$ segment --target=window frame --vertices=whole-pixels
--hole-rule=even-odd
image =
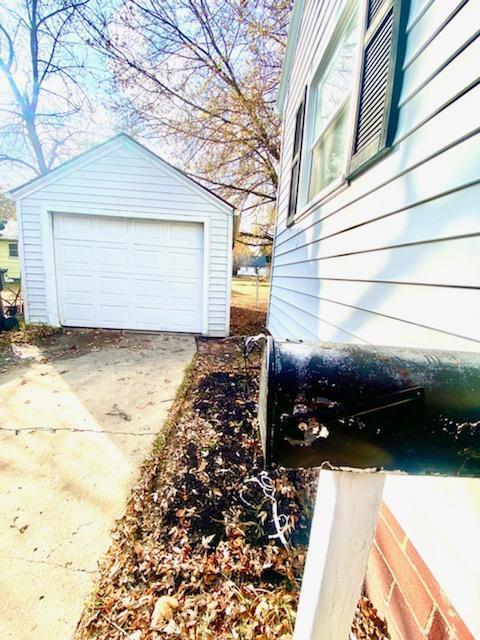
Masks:
[[[299,195],[301,195],[303,163],[303,153],[307,112],[307,98],[308,86],[305,86],[302,96],[302,98],[296,107],[294,120],[295,124],[292,145],[292,153],[290,161],[290,176],[289,193],[287,215],[287,227],[293,224],[296,218],[299,207]],[[295,169],[298,173],[295,188],[295,205],[291,209],[292,199],[293,178]],[[301,117],[299,130],[297,130],[299,116]],[[297,131],[299,134],[297,138]]]
[[[366,16],[367,0],[347,0],[339,10],[339,16],[332,28],[327,44],[315,69],[307,85],[307,94],[304,133],[304,148],[305,152],[301,161],[299,195],[296,219],[304,215],[314,207],[327,200],[348,186],[347,179],[356,118],[356,108],[359,77],[362,59],[362,30]],[[348,110],[347,121],[347,131],[342,169],[339,176],[326,185],[313,197],[309,197],[313,148],[322,134],[315,138],[315,131],[316,87],[325,71],[346,27],[356,11],[358,11],[358,23],[360,31],[355,54],[355,64],[354,77]],[[328,128],[340,111],[340,107],[324,130]]]
[[[8,242],[9,259],[10,258],[17,258],[19,257],[18,252],[18,242]],[[15,252],[16,253],[12,254],[12,248],[14,248]]]
[[[384,6],[368,25],[370,0],[345,0],[338,9],[327,34],[324,37],[327,44],[311,65],[312,71],[308,76],[305,96],[304,131],[301,151],[296,208],[292,216],[287,216],[287,227],[302,218],[314,208],[326,202],[347,188],[354,179],[381,159],[392,150],[394,138],[398,123],[398,104],[402,83],[402,69],[406,46],[407,34],[406,29],[411,6],[410,0],[385,0]],[[312,151],[322,134],[314,138],[316,98],[315,89],[327,67],[344,31],[355,10],[358,14],[357,19],[360,32],[357,45],[355,67],[350,98],[344,157],[339,176],[326,185],[315,196],[310,197],[310,174],[312,166]],[[355,141],[362,95],[362,80],[365,50],[366,45],[375,32],[375,29],[389,11],[389,7],[393,7],[394,15],[394,23],[387,90],[387,101],[385,106],[383,134],[377,151],[361,161],[355,155]],[[329,127],[335,115],[324,130]]]

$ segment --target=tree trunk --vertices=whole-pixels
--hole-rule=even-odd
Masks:
[[[25,123],[28,134],[35,156],[39,174],[44,174],[48,173],[48,168],[45,159],[41,143],[37,133],[34,118],[31,113],[24,112]]]

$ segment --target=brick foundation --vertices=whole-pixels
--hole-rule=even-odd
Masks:
[[[444,594],[441,588],[389,509],[383,503],[378,523],[375,540],[369,560],[366,579],[366,587],[367,593],[380,614],[387,620],[391,640],[475,640]]]

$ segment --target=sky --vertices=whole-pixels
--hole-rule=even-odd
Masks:
[[[85,34],[78,32],[73,45],[73,52],[76,57],[85,61],[88,71],[82,78],[82,85],[92,109],[84,108],[69,124],[69,129],[75,130],[76,136],[66,150],[62,161],[74,156],[118,133],[120,129],[116,116],[109,107],[109,88],[108,83],[109,73],[105,61],[101,55],[85,42]],[[15,155],[19,150],[21,144],[3,131],[10,115],[1,110],[11,109],[11,90],[4,74],[0,72],[0,151]],[[19,87],[25,88],[31,75],[30,64],[28,56],[28,43],[19,36],[15,51],[16,57],[14,77]],[[7,190],[21,184],[35,175],[30,169],[0,163],[0,188]],[[59,110],[54,94],[63,93],[63,87],[52,75],[47,86],[53,97],[43,96],[42,111]],[[0,19],[8,26],[12,27],[13,23],[9,21],[8,11],[13,8],[21,10],[25,0],[8,0],[0,4]],[[55,125],[63,128],[63,121],[59,118]],[[0,38],[0,56],[2,42]],[[24,155],[21,150],[19,155]]]
[[[71,138],[56,166],[121,132],[124,128],[118,115],[112,107],[112,96],[110,92],[115,91],[105,57],[86,42],[86,34],[79,31],[69,36],[69,41],[73,41],[73,53],[76,58],[83,59],[88,70],[83,76],[81,82],[92,109],[84,109],[67,123],[59,117],[56,125],[63,131],[72,131],[76,134]],[[0,70],[0,151],[27,158],[26,152],[21,149],[21,142],[2,132],[2,127],[5,123],[5,116],[2,110],[11,108],[11,91],[7,80]],[[25,29],[23,37],[18,36],[15,49],[16,56],[15,79],[20,87],[28,86],[31,75],[31,65],[29,57],[28,33]],[[33,171],[25,167],[0,163],[0,189],[7,191],[23,184],[36,175]],[[159,139],[147,139],[135,133],[136,139],[169,162],[181,169],[185,168],[179,160],[179,153],[172,142],[165,144]],[[16,17],[9,16],[9,12],[13,6],[20,11],[29,0],[0,0],[0,19],[12,32],[16,21]],[[59,108],[55,97],[44,97],[41,110],[49,112],[58,112]],[[52,76],[47,86],[53,95],[63,93],[63,87]],[[103,3],[102,8],[108,7],[115,8],[121,0],[91,0]],[[255,221],[255,215],[251,211],[242,218],[248,229]],[[44,139],[52,141],[48,133],[44,133]],[[0,56],[2,42],[0,37]],[[135,47],[135,41],[130,45]]]

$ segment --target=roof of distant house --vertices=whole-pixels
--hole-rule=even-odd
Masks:
[[[267,266],[267,260],[265,256],[258,256],[260,257],[256,257],[249,261],[247,265],[246,266],[257,268],[263,268]]]
[[[6,221],[0,221],[0,239],[5,240],[13,240],[18,241],[18,231],[17,222],[13,220],[8,220]]]

